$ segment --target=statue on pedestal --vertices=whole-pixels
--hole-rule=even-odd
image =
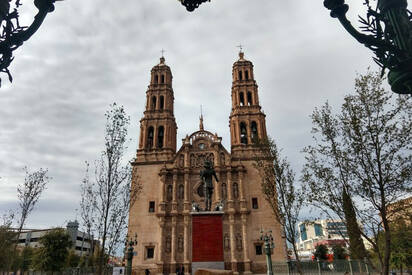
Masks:
[[[211,162],[209,160],[205,160],[204,163],[204,170],[200,171],[200,176],[204,186],[205,204],[205,211],[211,211],[212,200],[213,190],[214,189],[213,184],[213,175],[218,183],[218,181],[219,181],[217,177],[214,169]]]

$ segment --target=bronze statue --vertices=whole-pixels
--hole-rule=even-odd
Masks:
[[[205,160],[204,163],[204,170],[201,171],[200,174],[201,179],[204,185],[205,205],[205,211],[211,211],[212,200],[213,190],[214,189],[212,179],[213,181],[213,175],[218,183],[218,181],[219,181],[213,168],[212,164],[209,160]]]

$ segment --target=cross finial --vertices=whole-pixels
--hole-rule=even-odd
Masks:
[[[199,126],[200,131],[203,131],[204,129],[203,122],[203,118],[202,105],[200,105],[201,113],[200,119]]]
[[[164,53],[166,52],[162,47],[161,53],[161,57],[164,57]]]
[[[243,45],[241,44],[240,44],[237,46],[240,50],[241,53],[243,49]]]

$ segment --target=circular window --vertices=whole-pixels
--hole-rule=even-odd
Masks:
[[[200,150],[201,149],[202,150],[206,148],[204,147],[206,147],[204,143],[200,143],[198,146]]]

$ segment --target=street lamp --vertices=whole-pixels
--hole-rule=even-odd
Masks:
[[[210,2],[210,0],[177,0],[180,1],[182,5],[184,5],[189,12],[191,12],[195,10],[195,9],[199,7],[199,5],[203,3],[204,2]]]
[[[272,231],[270,230],[266,232],[265,233],[263,229],[261,229],[260,234],[261,232],[260,240],[264,242],[264,250],[266,255],[267,265],[267,275],[273,275],[272,262],[271,256],[272,252],[272,250],[274,247],[274,240],[272,235]]]
[[[134,253],[134,246],[137,245],[137,235],[136,232],[134,238],[128,238],[130,237],[126,236],[125,246],[127,249],[126,255],[127,259],[126,275],[131,275],[132,273],[132,264]]]
[[[7,74],[10,82],[12,82],[12,77],[8,68],[14,58],[13,56],[13,52],[32,36],[40,27],[48,13],[54,11],[54,2],[63,0],[34,0],[34,4],[38,11],[34,18],[33,23],[29,26],[20,26],[18,10],[22,4],[19,2],[22,0],[0,0],[0,72]],[[10,10],[10,2],[14,2],[14,8]],[[0,86],[1,84],[1,77],[0,79]]]
[[[383,76],[385,69],[389,69],[388,80],[393,92],[401,94],[412,94],[412,14],[407,8],[407,0],[378,0],[375,9],[370,4],[370,0],[364,0],[364,4],[368,9],[366,17],[360,17],[361,28],[362,32],[358,31],[351,23],[346,16],[349,6],[345,4],[345,0],[324,0],[323,5],[332,12],[330,14],[333,18],[337,18],[346,30],[359,42],[373,51],[375,55],[374,60],[382,69]]]

